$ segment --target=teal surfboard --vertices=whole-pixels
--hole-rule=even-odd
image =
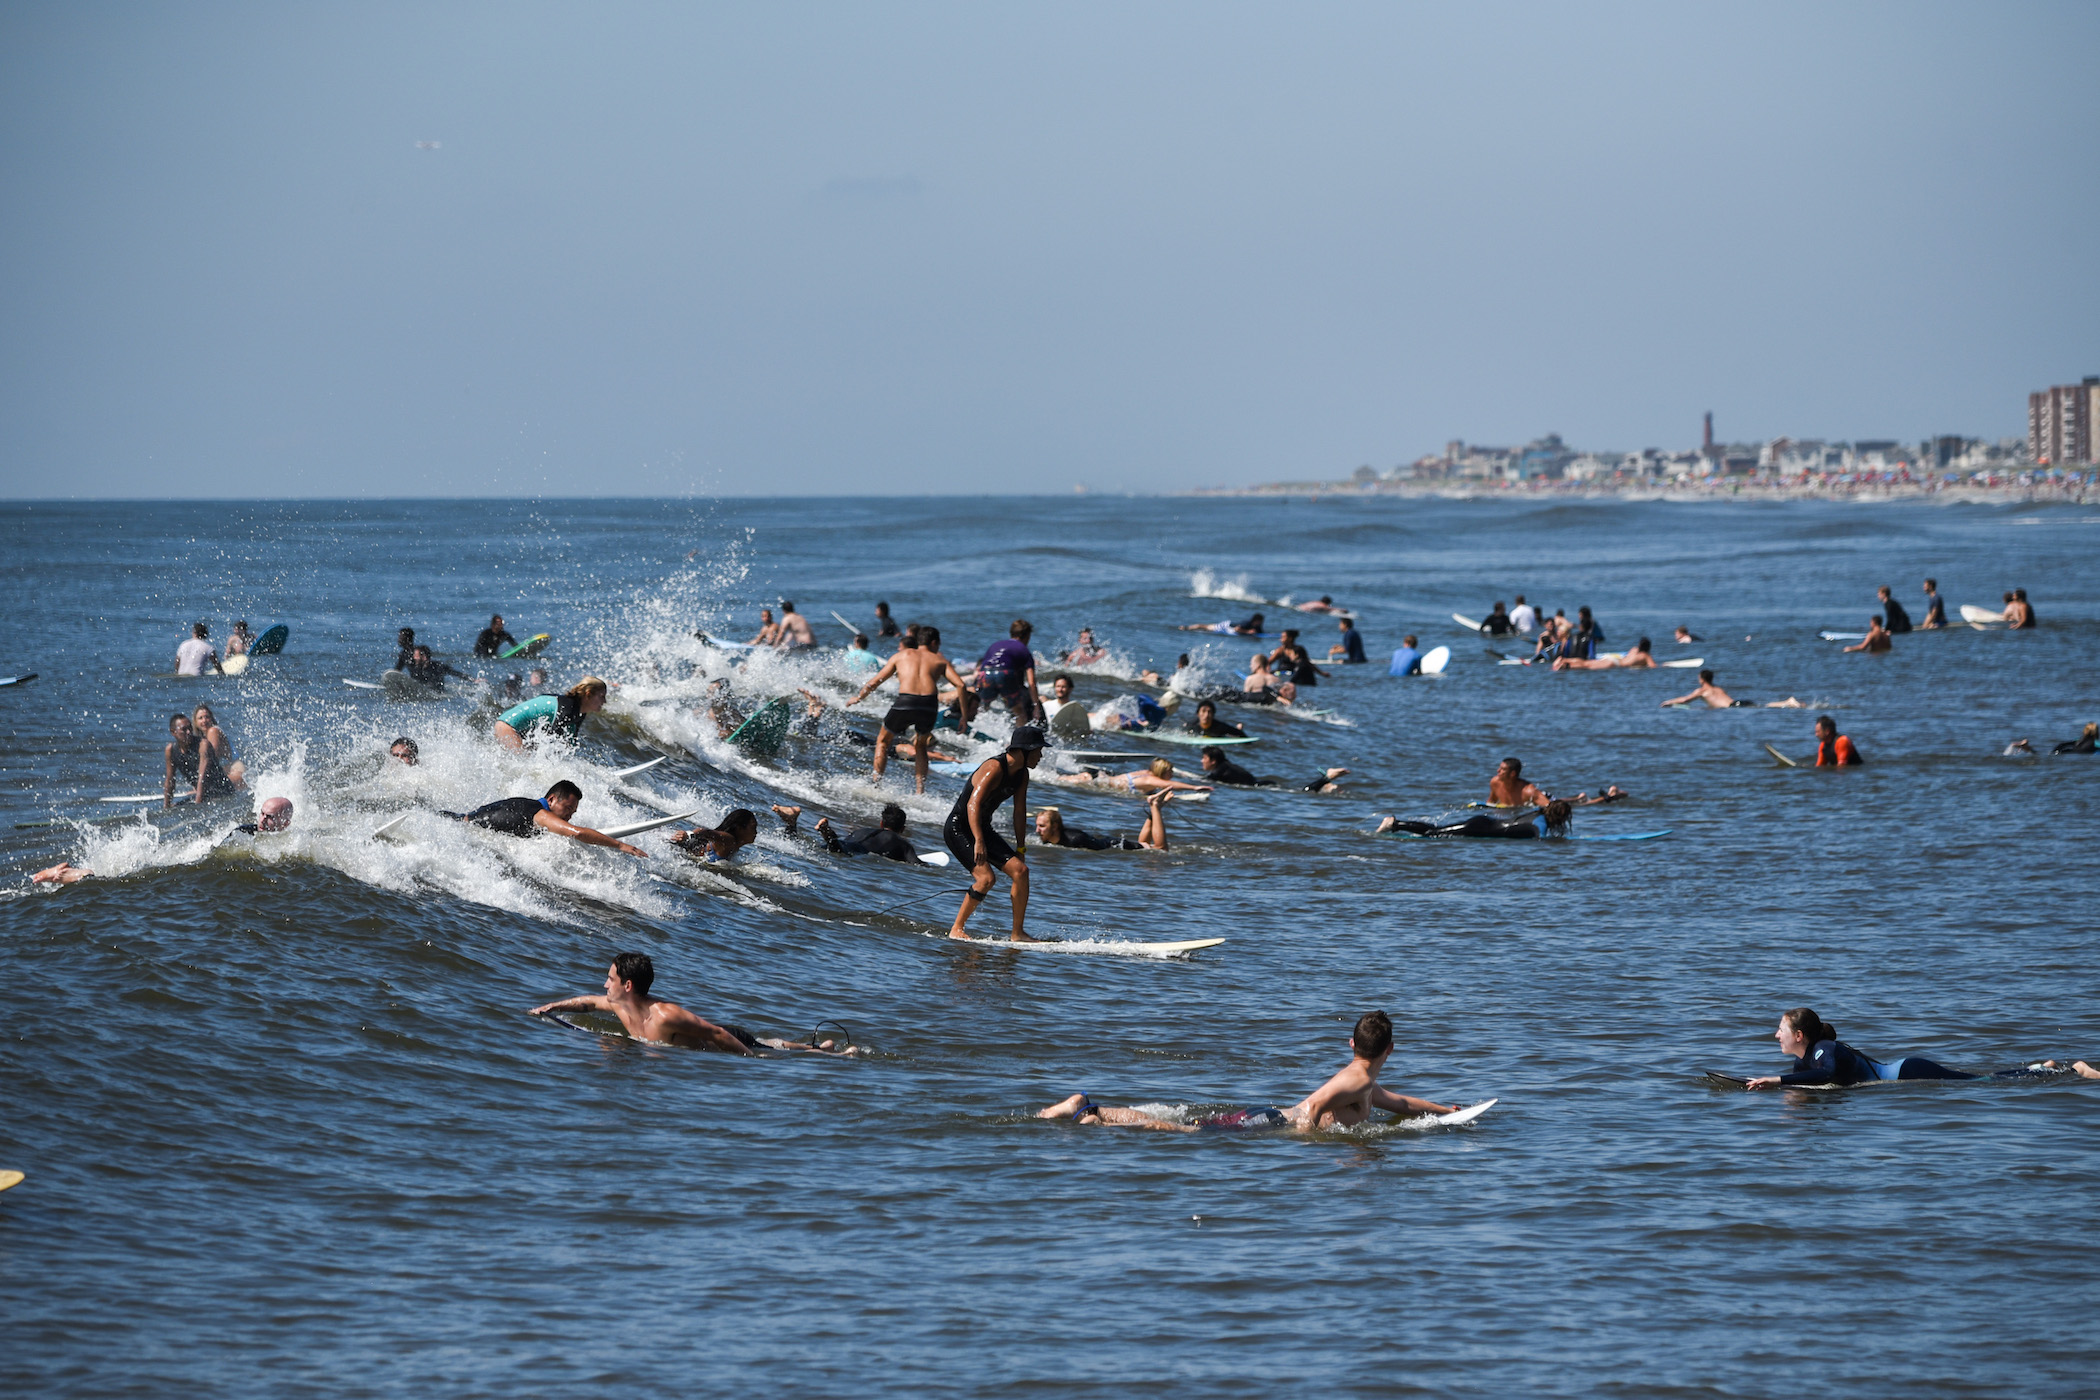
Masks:
[[[729,743],[752,753],[775,754],[783,744],[791,718],[791,706],[787,697],[776,697],[763,705],[727,737]]]
[[[289,630],[285,624],[277,624],[264,632],[249,649],[249,655],[269,655],[281,653],[288,638]]]

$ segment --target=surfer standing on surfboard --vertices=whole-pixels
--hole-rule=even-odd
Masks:
[[[1292,1107],[1245,1109],[1211,1116],[1192,1123],[1169,1121],[1130,1107],[1094,1104],[1085,1093],[1074,1094],[1036,1113],[1037,1118],[1185,1133],[1209,1131],[1285,1128],[1303,1131],[1355,1126],[1366,1121],[1374,1110],[1413,1115],[1457,1112],[1458,1105],[1442,1105],[1380,1087],[1377,1081],[1393,1047],[1392,1023],[1384,1011],[1372,1011],[1359,1018],[1350,1037],[1351,1061],[1321,1086]]]
[[[939,715],[938,695],[942,679],[950,680],[960,695],[967,687],[952,663],[939,650],[939,630],[915,628],[903,635],[898,650],[876,670],[845,705],[852,708],[893,675],[900,686],[897,699],[880,723],[873,759],[872,778],[879,783],[883,779],[891,749],[908,730],[912,733],[916,793],[926,791],[931,736]]]
[[[1005,872],[1010,882],[1012,907],[1011,942],[1036,941],[1024,929],[1030,874],[1021,852],[1025,847],[1029,774],[1040,763],[1045,742],[1043,732],[1031,724],[1016,728],[1006,751],[978,766],[952,808],[944,827],[944,841],[957,859],[972,869],[972,881],[951,927],[950,938],[967,939],[966,922],[993,887],[998,869]],[[996,809],[1011,798],[1014,840],[1010,846],[992,827]]]

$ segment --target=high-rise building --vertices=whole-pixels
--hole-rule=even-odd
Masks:
[[[2059,466],[2100,464],[2100,392],[2100,376],[2087,376],[2080,384],[2055,386],[2029,395],[2029,454],[2038,464]]]

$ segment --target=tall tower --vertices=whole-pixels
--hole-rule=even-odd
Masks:
[[[1713,425],[1713,415],[1711,411],[1707,411],[1704,416],[1704,429],[1702,451],[1704,455],[1712,457],[1714,448]]]

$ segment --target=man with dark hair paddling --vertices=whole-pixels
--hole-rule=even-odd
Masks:
[[[906,824],[906,814],[900,805],[892,803],[883,806],[878,826],[849,831],[842,839],[836,832],[827,817],[820,817],[814,828],[832,854],[847,855],[874,854],[897,862],[908,863],[916,860],[918,853],[912,844],[903,834]]]
[[[1011,942],[1035,941],[1024,930],[1030,873],[1022,855],[1027,827],[1027,793],[1030,772],[1040,763],[1045,740],[1042,730],[1032,725],[1022,725],[1014,731],[1007,751],[979,765],[952,808],[944,828],[944,841],[956,858],[972,870],[972,886],[965,894],[950,931],[950,938],[967,939],[966,922],[994,886],[998,869],[1005,872],[1011,884],[1012,918]],[[1011,845],[993,829],[994,812],[1011,798],[1014,839]]]
[[[1286,1128],[1303,1132],[1354,1126],[1365,1122],[1376,1109],[1411,1116],[1457,1112],[1458,1105],[1444,1105],[1385,1089],[1376,1082],[1394,1044],[1391,1020],[1383,1011],[1373,1011],[1359,1018],[1350,1037],[1351,1060],[1319,1088],[1289,1108],[1243,1109],[1187,1123],[1164,1119],[1133,1108],[1094,1104],[1085,1093],[1077,1093],[1036,1113],[1037,1118],[1185,1133]]]
[[[574,783],[563,779],[550,787],[542,798],[514,797],[496,800],[468,813],[444,812],[443,816],[512,836],[533,837],[544,831],[570,838],[586,844],[610,848],[647,859],[646,851],[594,829],[575,825],[571,821],[582,801],[582,790]]]
[[[766,1049],[857,1055],[856,1047],[839,1048],[834,1041],[800,1042],[758,1037],[738,1026],[713,1023],[676,1004],[649,994],[654,979],[653,962],[645,953],[616,953],[607,972],[604,994],[573,997],[534,1007],[532,1015],[551,1016],[566,1012],[598,1012],[616,1017],[629,1037],[645,1042],[747,1055]]]

